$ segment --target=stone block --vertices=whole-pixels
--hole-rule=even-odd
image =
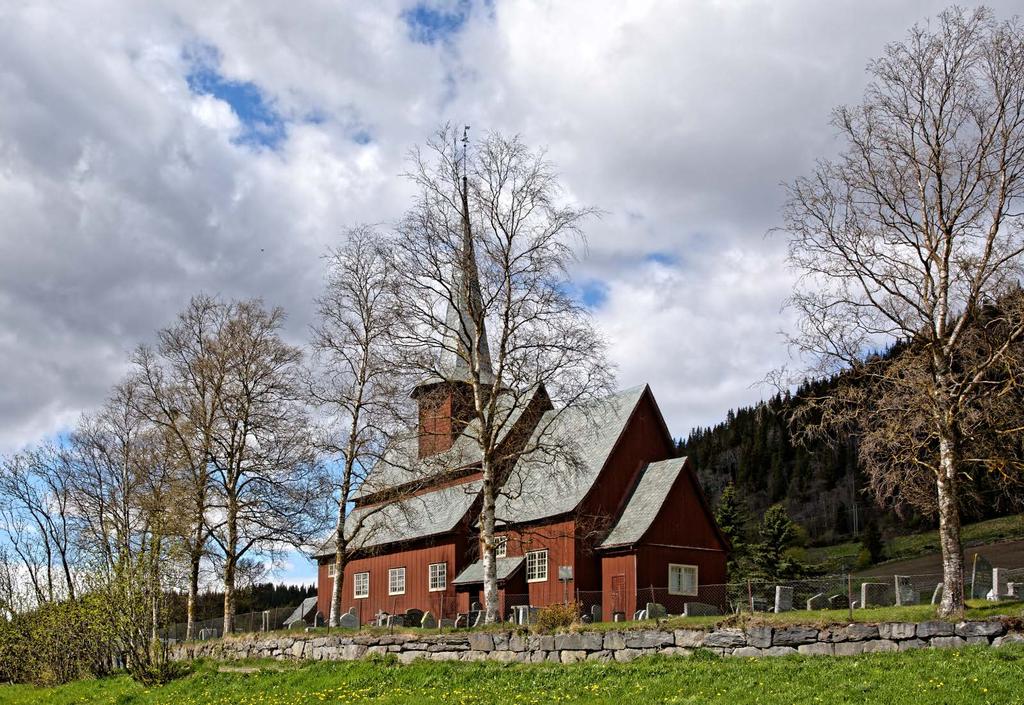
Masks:
[[[982,645],[989,646],[989,638],[984,636],[971,636],[965,638],[967,645]]]
[[[773,646],[762,650],[762,655],[772,657],[794,655],[798,653],[797,648],[789,646]]]
[[[342,628],[355,629],[359,629],[359,620],[354,607],[352,607],[346,613],[342,614],[339,620],[339,626]]]
[[[858,655],[864,652],[864,641],[848,641],[846,642],[839,642],[834,644],[834,654],[837,656],[843,656]]]
[[[756,647],[746,646],[734,649],[731,653],[732,656],[739,657],[752,657],[759,658],[762,654],[762,649]]]
[[[560,652],[560,659],[561,663],[577,663],[586,660],[587,652],[582,650],[564,650]]]
[[[508,649],[515,652],[527,651],[527,639],[525,636],[517,635],[510,635],[508,642]]]
[[[683,657],[692,655],[692,651],[691,649],[674,646],[669,646],[658,650],[659,654],[667,656],[683,656]]]
[[[648,602],[645,609],[648,619],[662,619],[667,617],[667,611],[664,605],[654,602]]]
[[[492,635],[481,633],[474,633],[469,635],[469,645],[471,650],[488,652],[494,650],[494,641]]]
[[[923,648],[927,646],[927,642],[916,638],[900,641],[898,643],[899,651],[904,651]]]
[[[613,652],[609,650],[601,650],[588,653],[586,659],[588,661],[607,662],[612,660],[613,656]]]
[[[431,611],[427,611],[422,614],[420,621],[420,627],[424,629],[437,629],[437,620]]]
[[[823,610],[829,607],[829,603],[828,599],[824,593],[818,593],[807,600],[806,605],[806,609],[809,611]]]
[[[444,629],[450,629],[455,627],[455,620],[448,618],[441,618],[438,623],[439,628]]]
[[[833,610],[844,609],[848,609],[850,606],[850,602],[847,595],[843,594],[834,594],[828,598],[828,608]]]
[[[423,659],[427,658],[427,654],[425,652],[417,651],[405,651],[398,654],[397,657],[400,663],[406,664],[411,663],[415,660]]]
[[[997,637],[992,641],[992,646],[997,647],[1016,644],[1024,644],[1024,635],[1017,633],[1010,633],[1003,636]]]
[[[629,662],[645,654],[644,650],[625,648],[627,649],[621,649],[614,652],[614,659],[619,662]]]
[[[890,587],[887,583],[869,582],[863,582],[861,586],[860,599],[859,603],[861,608],[866,608],[876,606],[886,606],[892,603],[890,596]]]
[[[879,631],[877,626],[864,624],[851,624],[845,627],[836,628],[830,631],[829,640],[835,642],[857,642],[879,638]]]
[[[955,648],[959,648],[967,644],[965,640],[958,636],[937,636],[930,640],[929,645],[933,648],[942,649]]]
[[[746,645],[746,635],[742,630],[731,628],[726,628],[705,634],[703,645],[710,648],[734,648]]]
[[[707,632],[700,630],[692,630],[683,629],[674,631],[675,646],[689,648],[698,648],[703,646],[705,637]]]
[[[774,613],[779,613],[793,610],[793,599],[794,589],[789,586],[775,585]]]
[[[917,637],[924,639],[929,639],[933,637],[942,637],[954,635],[954,625],[948,622],[939,620],[931,620],[922,622],[917,625]]]
[[[893,652],[898,651],[898,645],[896,641],[880,639],[879,640],[875,640],[863,642],[863,653]]]
[[[912,623],[891,622],[878,625],[879,634],[882,639],[897,640],[904,640],[914,638],[916,634],[916,625]]]
[[[582,650],[583,646],[582,635],[578,633],[571,633],[569,634],[559,634],[554,636],[554,646],[555,650]]]
[[[645,631],[627,632],[624,634],[625,638],[625,644],[627,648],[659,648],[675,644],[673,633],[655,630],[643,630]]]
[[[531,651],[530,654],[530,663],[540,663],[546,660],[548,652],[544,651]]]
[[[956,635],[966,638],[973,637],[984,637],[988,638],[1000,636],[1006,632],[1006,627],[1002,622],[994,621],[964,621],[957,623],[954,630]]]
[[[603,643],[604,649],[614,650],[618,649],[625,648],[625,641],[623,633],[611,631],[604,634]]]
[[[782,629],[775,629],[772,641],[772,646],[786,646],[791,647],[814,642],[818,639],[818,629],[803,627],[790,627]]]
[[[797,647],[797,650],[799,654],[815,656],[824,655],[830,656],[835,654],[834,645],[830,643],[817,642],[810,644],[804,644]]]
[[[433,661],[455,661],[460,660],[461,652],[453,651],[441,651],[439,652],[435,652],[428,654],[428,658]]]
[[[751,627],[746,630],[747,645],[761,648],[766,648],[772,645],[772,639],[774,631],[772,627],[768,626],[759,626],[755,627]]]

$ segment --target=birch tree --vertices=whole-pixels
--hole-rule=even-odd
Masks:
[[[330,251],[326,257],[328,269],[325,291],[318,300],[318,318],[313,330],[314,362],[310,378],[311,399],[324,411],[324,426],[318,446],[329,457],[338,459],[331,483],[336,504],[336,524],[333,532],[335,577],[331,593],[329,626],[339,626],[345,568],[353,554],[352,540],[368,530],[371,522],[378,528],[380,517],[373,516],[390,505],[388,501],[376,505],[377,510],[352,511],[357,493],[367,491],[373,466],[397,438],[396,425],[409,394],[394,358],[395,334],[403,307],[397,294],[396,273],[382,247],[382,235],[363,225],[346,232],[344,245]],[[391,496],[392,504],[400,498]]]
[[[542,450],[552,459],[562,457],[571,469],[576,459],[571,439],[557,439],[549,432],[560,414],[607,395],[613,381],[602,340],[583,305],[573,296],[568,270],[577,249],[584,245],[583,225],[595,210],[566,204],[556,175],[542,152],[532,151],[518,138],[492,134],[474,143],[448,126],[423,148],[412,151],[410,177],[419,194],[391,242],[408,319],[399,342],[426,388],[433,384],[454,385],[465,397],[457,423],[468,430],[478,451],[482,481],[479,550],[483,564],[486,619],[491,624],[499,619],[495,546],[495,511],[498,497],[516,491],[515,470],[517,457]],[[523,419],[533,431],[528,437],[508,439]]]
[[[952,8],[931,23],[913,27],[905,40],[887,46],[882,57],[869,64],[870,84],[860,105],[836,109],[833,122],[846,146],[838,158],[821,161],[813,173],[790,184],[784,228],[791,233],[789,260],[802,276],[790,303],[799,315],[799,328],[793,339],[796,349],[816,362],[816,371],[830,373],[846,367],[890,392],[889,400],[913,398],[919,411],[913,467],[926,469],[932,478],[943,563],[942,615],[961,614],[965,605],[959,504],[965,475],[974,465],[963,453],[970,434],[965,422],[983,400],[1003,391],[1019,377],[1010,359],[1024,329],[1024,312],[1019,305],[1000,305],[1019,285],[1024,247],[1020,218],[1024,185],[1024,35],[1017,20],[998,22],[989,10]],[[912,347],[917,366],[888,365],[870,352],[900,339]],[[909,413],[898,406],[873,405],[873,421],[907,426]],[[867,408],[864,399],[820,400],[829,413],[841,416]],[[890,456],[891,473],[906,472],[906,453]]]

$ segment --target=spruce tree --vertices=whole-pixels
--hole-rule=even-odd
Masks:
[[[797,577],[804,572],[804,566],[788,553],[788,549],[793,545],[797,537],[797,526],[789,517],[782,504],[774,504],[766,511],[759,528],[759,542],[751,547],[750,555],[755,574],[759,579],[772,580]]]

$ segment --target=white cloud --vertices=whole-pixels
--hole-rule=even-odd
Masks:
[[[0,367],[0,451],[59,431],[96,404],[123,371],[126,354],[200,290],[231,296],[259,296],[290,311],[290,335],[303,337],[321,277],[319,256],[346,223],[391,221],[403,210],[410,188],[401,178],[404,154],[444,120],[522,134],[530,144],[546,144],[571,196],[608,212],[590,231],[590,248],[575,274],[607,284],[607,299],[597,315],[611,337],[624,382],[651,381],[677,434],[721,418],[728,407],[760,396],[750,385],[786,355],[776,331],[786,324],[778,309],[790,281],[780,268],[782,243],[762,236],[779,219],[780,183],[807,170],[815,157],[834,148],[826,116],[835,103],[856,100],[864,85],[863,65],[914,22],[940,10],[942,2],[669,2],[589,3],[502,2],[474,7],[459,32],[436,44],[417,43],[401,16],[410,3],[212,3],[189,0],[141,3],[89,0],[7,3],[0,8]],[[226,101],[188,89],[197,48],[210,50],[224,81],[253,85],[288,129],[274,150],[239,142],[240,118]]]

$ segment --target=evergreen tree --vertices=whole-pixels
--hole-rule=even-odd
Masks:
[[[764,513],[759,529],[759,542],[751,547],[750,555],[755,575],[760,579],[769,580],[799,577],[804,571],[804,566],[789,553],[788,549],[792,547],[798,535],[797,525],[792,522],[782,504],[774,504]]]
[[[741,563],[746,557],[748,549],[746,538],[746,527],[748,520],[748,513],[744,502],[737,492],[734,483],[729,483],[723,491],[716,506],[715,513],[715,518],[719,528],[731,544],[731,549],[728,559],[728,572],[734,578],[743,573]]]
[[[884,545],[878,525],[874,518],[869,518],[866,523],[862,535],[861,548],[858,555],[857,568],[865,568],[878,562],[882,559],[884,551]]]

